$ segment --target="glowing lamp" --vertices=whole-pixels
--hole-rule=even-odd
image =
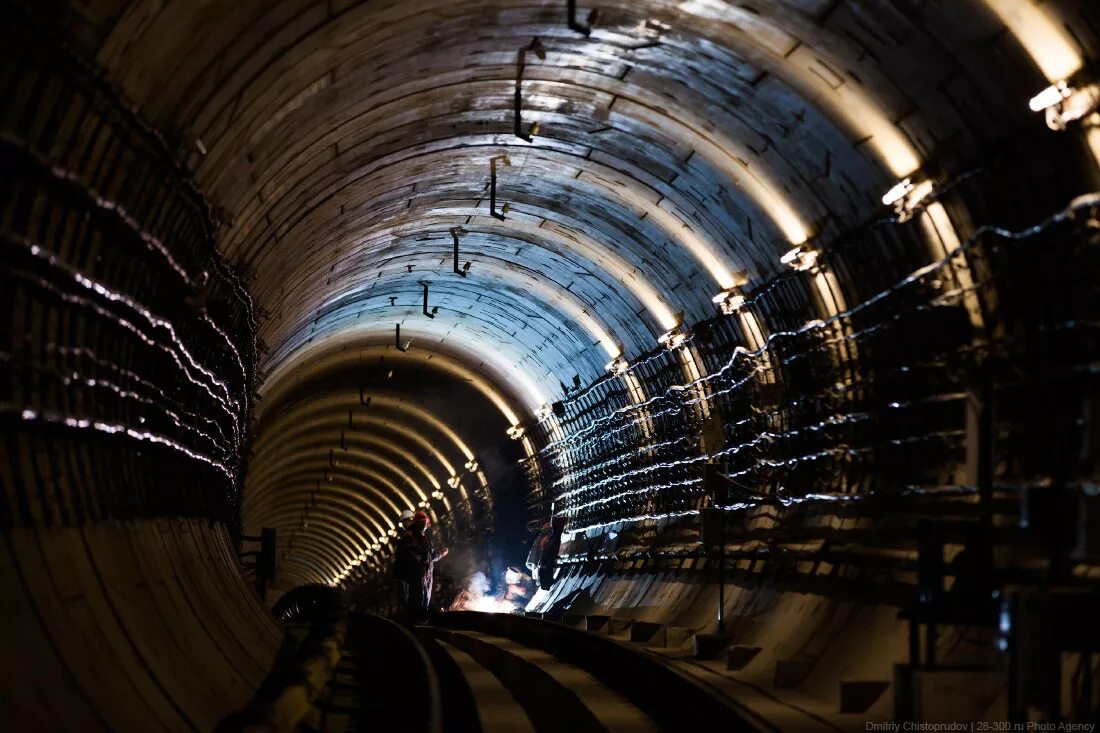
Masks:
[[[914,187],[911,178],[906,178],[893,186],[882,198],[882,203],[887,206],[891,206],[905,198]]]
[[[1074,91],[1065,80],[1060,80],[1044,89],[1029,100],[1029,108],[1034,112],[1040,112],[1060,103],[1071,96]]]
[[[618,356],[611,360],[605,367],[607,371],[617,375],[620,375],[626,372],[629,368],[629,364],[622,356]]]
[[[721,292],[712,298],[712,302],[720,306],[722,312],[728,316],[736,312],[745,304],[745,298],[740,289],[735,287]]]
[[[781,263],[789,266],[798,271],[810,270],[816,265],[819,254],[816,250],[803,246],[799,246],[791,249],[780,258]]]

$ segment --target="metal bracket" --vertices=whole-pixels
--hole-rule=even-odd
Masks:
[[[423,314],[429,318],[434,318],[439,309],[437,305],[429,311],[428,301],[429,289],[429,281],[419,281],[423,288]]]
[[[522,119],[522,86],[523,76],[526,64],[526,56],[529,51],[533,51],[540,60],[545,60],[545,49],[538,37],[534,37],[530,44],[521,48],[517,56],[517,69],[514,93],[514,135],[528,142],[532,142],[534,135],[538,134],[539,126],[537,122],[531,126],[529,133],[524,131]]]
[[[455,273],[466,278],[471,263],[467,263],[464,267],[460,269],[459,264],[459,235],[467,232],[460,227],[454,227],[449,230],[453,238],[454,253],[453,258],[453,269]]]
[[[501,161],[505,167],[510,167],[511,163],[507,156],[501,155],[490,158],[490,213],[493,218],[503,221],[508,210],[508,203],[504,204],[501,211],[497,212],[496,203],[497,175],[497,160]]]
[[[399,351],[403,352],[407,352],[411,344],[411,340],[406,342],[403,346],[400,339],[400,323],[395,324],[395,346]]]
[[[577,10],[576,5],[576,0],[568,0],[568,26],[571,30],[583,34],[586,38],[590,36],[593,27],[599,19],[600,11],[597,9],[593,9],[588,13],[586,24],[583,25],[577,22],[576,15]]]

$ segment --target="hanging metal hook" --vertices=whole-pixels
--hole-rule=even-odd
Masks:
[[[504,166],[510,167],[511,163],[508,157],[504,155],[499,155],[490,159],[490,212],[491,216],[499,220],[504,221],[509,207],[506,202],[501,209],[498,213],[496,206],[497,172],[497,160],[501,161]]]
[[[467,233],[462,227],[454,227],[449,230],[453,238],[453,268],[455,273],[463,277],[467,277],[467,272],[469,268],[468,262],[466,268],[460,269],[459,265],[459,235]]]
[[[524,132],[522,117],[522,84],[528,51],[533,51],[540,60],[544,60],[546,56],[545,49],[538,37],[534,37],[530,44],[521,48],[517,55],[516,76],[514,94],[514,135],[528,142],[533,142],[533,136],[538,134],[540,124],[536,121],[531,127],[529,132]]]
[[[429,318],[434,318],[436,313],[438,312],[438,306],[432,308],[430,312],[428,305],[429,285],[429,281],[419,281],[423,288],[423,314]]]
[[[578,22],[576,18],[577,9],[576,6],[576,0],[568,0],[567,4],[568,10],[568,26],[571,30],[581,33],[586,37],[590,36],[594,25],[598,22],[601,12],[597,9],[593,9],[588,13],[587,22],[584,26]]]

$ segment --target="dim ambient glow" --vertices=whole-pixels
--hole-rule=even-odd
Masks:
[[[382,356],[388,363],[397,365],[411,363],[442,371],[468,383],[492,402],[509,423],[513,424],[519,421],[511,405],[513,401],[492,381],[484,373],[468,367],[465,361],[475,359],[475,354],[461,360],[447,351],[420,348],[403,353],[391,348],[392,334],[388,332],[371,334],[361,330],[348,329],[322,338],[293,354],[274,368],[264,381],[261,392],[264,401],[270,404],[279,401],[297,385],[319,376],[329,370],[355,365]],[[496,359],[486,365],[497,367]],[[532,405],[532,410],[545,399]],[[507,382],[501,374],[500,381]]]
[[[598,342],[610,357],[618,356],[619,346],[610,334],[608,325],[592,314],[600,312],[595,306],[585,303],[571,291],[560,287],[542,277],[519,275],[515,269],[510,268],[491,257],[477,259],[477,272],[493,275],[504,281],[518,281],[525,292],[529,291],[558,309],[581,327],[593,341]],[[503,238],[497,230],[483,232],[470,225],[463,227],[463,246],[468,246],[479,234],[483,238]],[[386,231],[390,236],[405,237],[422,235],[422,223],[415,226],[402,227]],[[329,298],[333,303],[348,298],[348,292]],[[423,266],[430,268],[435,266],[434,254]],[[451,239],[447,234],[447,250],[450,251]]]
[[[632,120],[644,119],[672,139],[682,141],[713,168],[724,173],[732,187],[745,192],[755,205],[776,225],[791,244],[799,244],[809,239],[809,228],[768,169],[766,160],[734,137],[725,135],[687,109],[680,110],[681,116],[687,119],[686,123],[666,115],[653,115],[653,106],[662,103],[658,97],[641,104],[622,99],[614,105],[612,117],[619,115]],[[718,269],[711,271],[721,287],[728,287],[728,278]],[[744,161],[755,161],[751,166]]]
[[[591,263],[594,269],[607,272],[641,303],[662,328],[670,328],[668,324],[674,322],[673,312],[655,286],[610,246],[593,239],[578,229],[571,228],[567,233],[558,229],[553,221],[539,218],[539,225],[519,215],[511,216],[504,222],[478,214],[477,209],[454,209],[454,211],[470,218],[469,228],[502,229],[512,233],[523,234],[535,241],[543,241],[574,253]]]
[[[1080,103],[1080,109],[1070,110],[1069,114],[1053,113],[1073,92],[1067,81],[1081,70],[1083,63],[1075,42],[1049,4],[1043,6],[1031,0],[985,0],[987,5],[1014,35],[1051,85],[1031,99],[1029,105],[1033,111],[1047,111],[1047,124],[1054,129],[1064,129],[1066,124],[1088,113],[1084,99]],[[1095,125],[1085,129],[1086,141],[1095,161],[1100,162],[1100,141]],[[1091,110],[1095,110],[1095,96],[1088,105]]]
[[[1094,126],[1086,129],[1086,140],[1090,150],[1095,158],[1100,162],[1100,126]]]
[[[1068,78],[1081,68],[1082,62],[1071,38],[1049,10],[1033,0],[985,0],[987,6],[1013,34],[1048,80],[1052,82]]]
[[[628,371],[620,375],[626,387],[632,403],[638,405],[643,405],[647,398],[645,390],[639,378],[631,372]],[[653,429],[649,416],[649,412],[644,406],[638,408],[638,414],[640,419],[639,424],[645,440],[648,441],[652,439]]]

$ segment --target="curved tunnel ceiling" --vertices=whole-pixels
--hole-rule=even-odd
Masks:
[[[155,124],[177,131],[201,188],[221,211],[223,254],[251,275],[266,370],[244,507],[247,526],[306,527],[305,507],[321,532],[285,550],[302,556],[294,578],[333,581],[380,551],[401,507],[425,505],[442,518],[462,503],[471,514],[453,525],[472,527],[491,511],[492,497],[475,455],[516,425],[543,422],[550,442],[563,436],[545,407],[604,375],[610,360],[632,361],[656,349],[670,331],[716,317],[719,300],[760,286],[799,263],[883,212],[883,196],[906,178],[918,193],[949,184],[982,152],[1037,126],[1026,101],[1044,87],[1081,71],[1097,39],[1067,32],[1085,3],[971,0],[934,13],[919,3],[840,3],[829,0],[598,2],[599,20],[588,33],[567,26],[565,2],[288,2],[241,2],[215,11],[183,2],[156,8],[137,2],[86,20],[100,31],[98,61]],[[757,350],[772,331],[828,317],[875,290],[850,272],[818,267],[785,311],[741,313],[744,348]],[[387,373],[408,368],[458,386],[464,403],[500,422],[492,436],[469,426],[461,435],[431,422],[433,405],[386,392]],[[931,202],[920,238],[893,258],[913,270],[958,246],[970,223],[966,213]],[[680,351],[678,383],[696,383],[708,374],[707,356],[691,346]],[[650,391],[633,370],[623,375],[628,402],[644,403]],[[314,502],[308,488],[326,483],[340,489]],[[1064,143],[1084,153],[1092,132]],[[542,448],[527,435],[522,443],[528,456]]]

